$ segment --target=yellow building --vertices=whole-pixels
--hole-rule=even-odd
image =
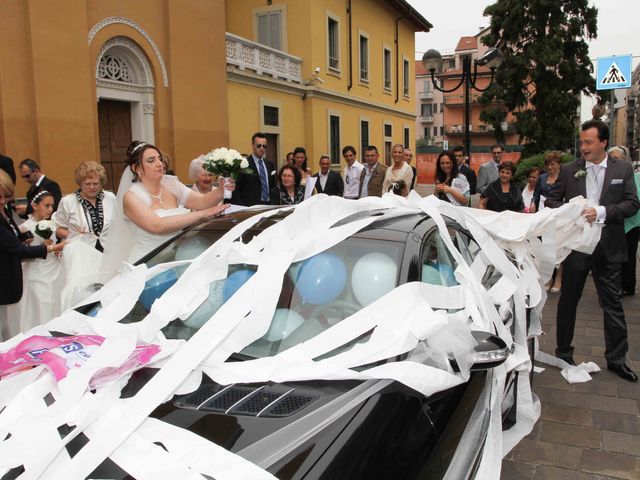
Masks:
[[[250,137],[255,130],[267,132],[270,148],[268,156],[282,166],[287,152],[298,146],[306,147],[312,170],[317,171],[317,162],[321,154],[328,154],[336,167],[341,161],[341,148],[346,145],[355,145],[359,159],[364,145],[375,144],[388,161],[392,143],[402,143],[409,147],[415,143],[414,35],[416,31],[428,31],[431,25],[404,0],[298,0],[294,1],[230,0],[226,3],[226,38],[230,144],[243,152],[250,152]]]
[[[395,142],[414,144],[414,90],[413,79],[414,31],[429,30],[430,24],[403,0],[298,0],[294,1],[250,0],[59,0],[1,0],[0,9],[0,152],[13,158],[16,165],[26,157],[40,162],[43,172],[58,181],[65,193],[74,190],[73,171],[81,160],[100,159],[109,172],[111,186],[118,182],[128,144],[133,138],[155,143],[172,158],[175,171],[185,181],[190,160],[214,147],[228,145],[249,153],[251,133],[262,129],[271,136],[272,158],[281,164],[283,153],[298,145],[306,146],[313,168],[320,153],[330,153],[334,162],[340,162],[339,148],[347,144],[388,146]],[[28,185],[18,179],[17,196],[24,194]]]

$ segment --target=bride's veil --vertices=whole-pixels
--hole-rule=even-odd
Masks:
[[[124,214],[123,203],[124,195],[132,187],[134,175],[130,168],[126,167],[121,177],[116,196],[117,201],[116,206],[116,211],[114,215],[114,222],[110,236],[109,249],[103,257],[101,270],[106,276],[109,279],[115,276],[123,261],[127,260],[132,248],[132,233],[127,220]]]

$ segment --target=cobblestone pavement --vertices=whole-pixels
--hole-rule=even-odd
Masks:
[[[593,281],[589,277],[578,310],[574,343],[576,362],[593,361],[604,370],[593,375],[590,382],[575,384],[566,382],[557,368],[545,366],[545,371],[534,376],[533,390],[539,396],[542,406],[541,416],[530,435],[523,439],[503,461],[502,480],[581,480],[640,479],[640,383],[631,383],[606,370],[604,352],[603,319]],[[640,372],[640,291],[636,296],[624,297],[623,301],[628,328],[630,350],[626,361],[635,372]],[[543,312],[543,329],[545,333],[541,338],[540,349],[552,355],[555,348],[555,313],[559,294],[550,294]]]

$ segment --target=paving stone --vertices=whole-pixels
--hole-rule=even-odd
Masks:
[[[523,439],[515,448],[513,458],[515,461],[545,465],[551,465],[574,469],[578,469],[581,462],[581,448],[567,445],[560,445],[546,442]]]
[[[625,433],[639,436],[635,441],[640,443],[640,417],[631,415],[625,415],[599,411],[592,411],[593,422],[593,426],[598,429],[613,432]]]
[[[625,382],[618,385],[618,396],[626,398],[632,398],[640,401],[640,383]],[[635,370],[637,372],[639,371]]]
[[[592,410],[582,408],[568,407],[563,405],[543,404],[542,407],[541,419],[551,422],[564,423],[593,427]],[[537,425],[541,424],[543,422],[538,422]]]
[[[596,448],[601,448],[602,444],[602,437],[600,431],[590,427],[552,422],[546,422],[542,421],[540,437],[541,441],[564,445],[572,445],[581,447]]]
[[[593,380],[588,382],[573,384],[572,386],[572,390],[578,392],[598,394],[609,396],[618,396],[618,390],[619,382],[612,380],[608,380],[597,372],[592,375]]]
[[[616,432],[604,431],[602,433],[602,438],[603,450],[613,452],[622,453],[639,457],[640,455],[640,438],[636,435]]]
[[[536,466],[531,464],[507,460],[502,463],[501,480],[533,480],[536,470]]]
[[[579,472],[574,470],[570,470],[565,468],[561,468],[550,466],[541,466],[537,468],[534,478],[534,480],[583,480]]]
[[[585,472],[613,477],[618,479],[633,480],[638,480],[640,477],[640,461],[637,457],[616,453],[600,451],[592,451],[582,456],[581,470]]]
[[[549,403],[559,405],[569,406],[583,408],[589,408],[589,401],[585,394],[569,391],[541,387],[537,387],[534,382],[534,391],[540,398],[543,403]]]
[[[633,399],[615,397],[602,395],[590,394],[578,394],[584,396],[589,408],[596,410],[601,410],[615,413],[619,413],[633,415],[638,415],[638,402]],[[624,381],[621,378],[620,381]]]

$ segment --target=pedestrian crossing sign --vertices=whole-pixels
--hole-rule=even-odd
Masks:
[[[621,55],[617,56],[601,57],[597,59],[596,66],[596,90],[606,90],[622,88],[629,88],[631,84],[632,55]]]

